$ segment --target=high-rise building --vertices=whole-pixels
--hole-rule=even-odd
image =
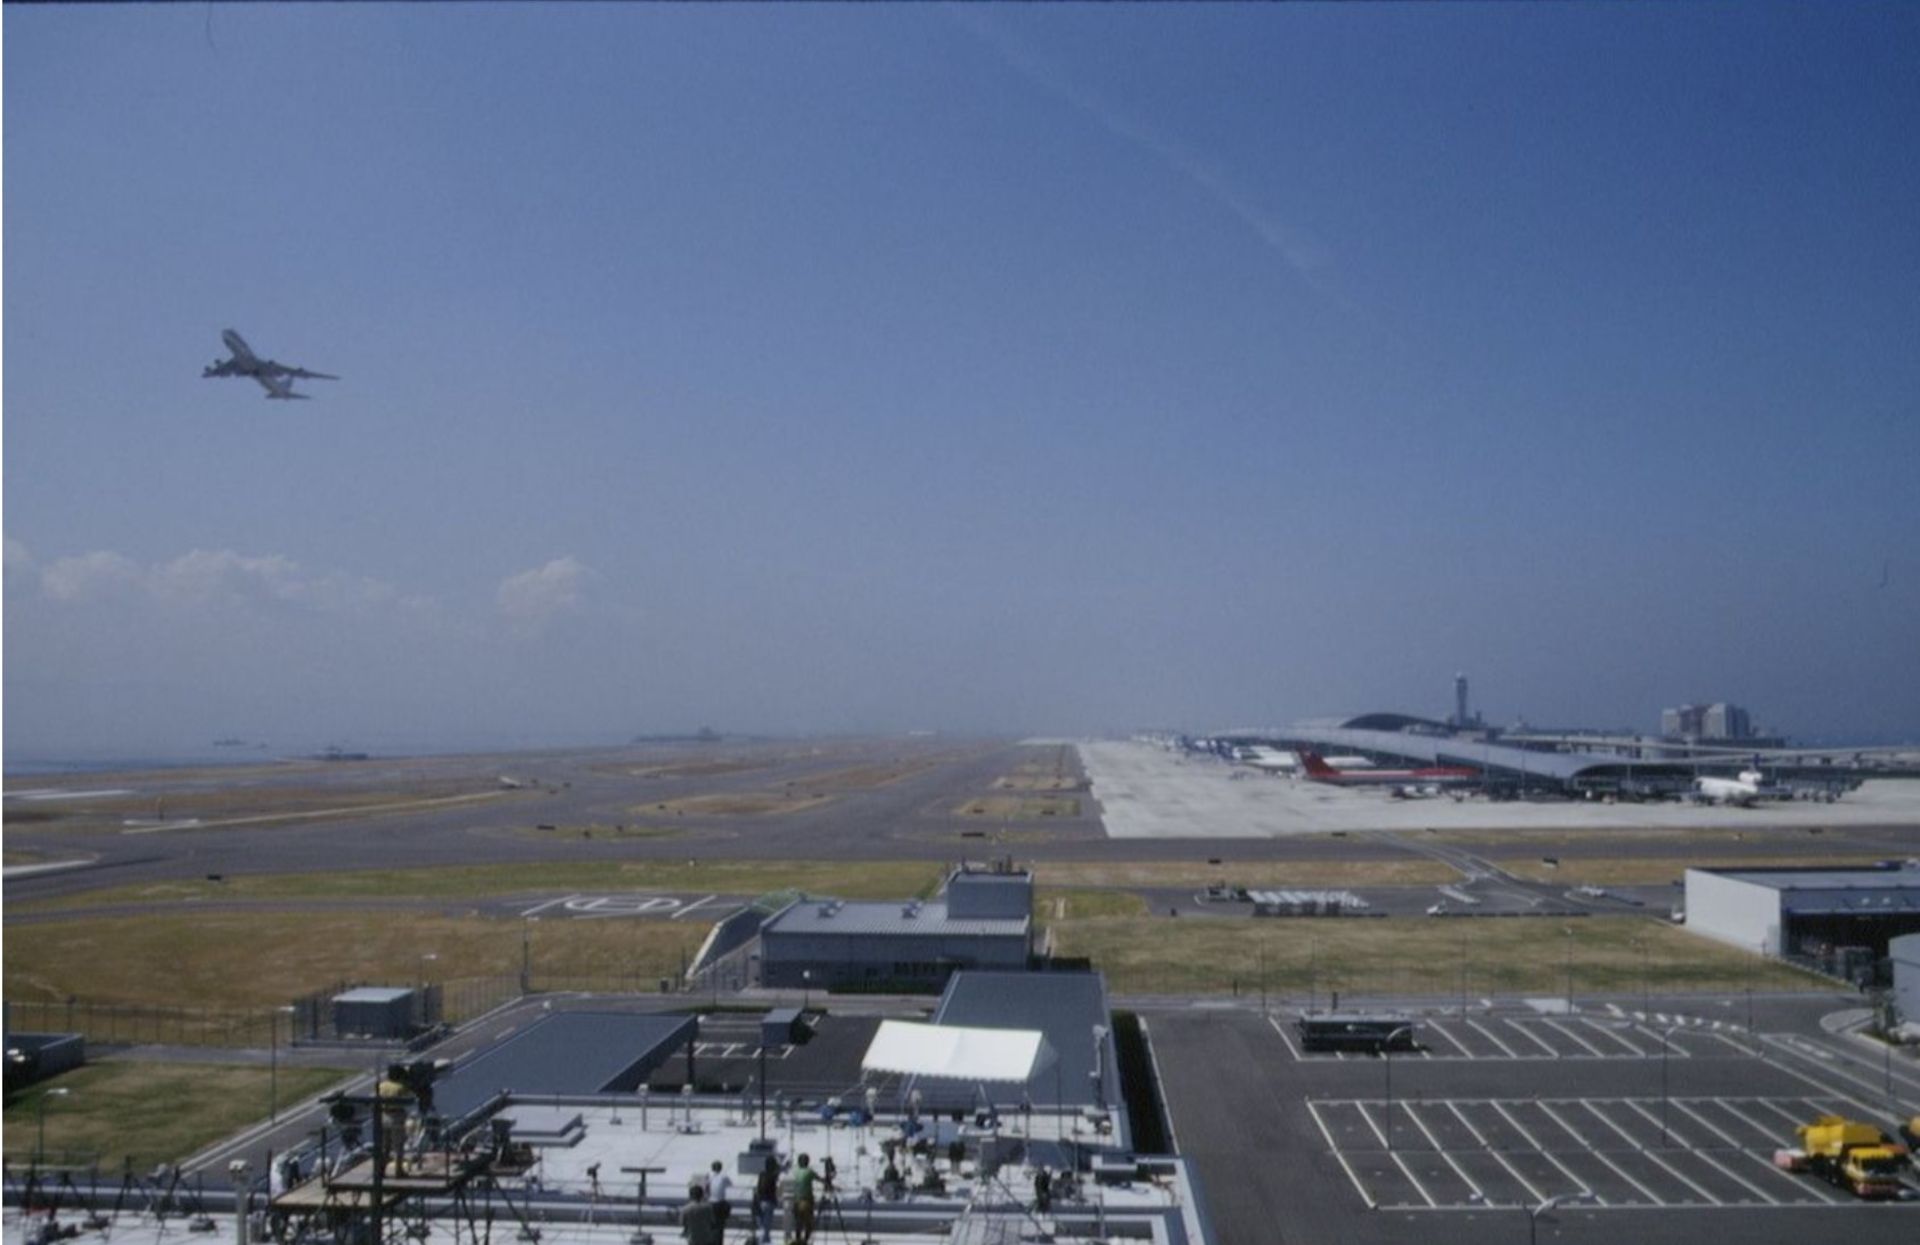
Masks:
[[[1722,701],[1708,705],[1690,704],[1664,710],[1661,719],[1661,734],[1667,738],[1697,740],[1745,740],[1753,737],[1749,713],[1743,708]]]

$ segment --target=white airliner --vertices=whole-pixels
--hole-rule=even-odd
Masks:
[[[1762,786],[1764,776],[1757,770],[1745,770],[1735,779],[1701,776],[1694,779],[1695,799],[1709,803],[1738,804],[1750,807],[1761,798],[1778,798]]]
[[[340,379],[336,376],[284,365],[272,360],[258,358],[237,331],[228,328],[221,333],[222,341],[233,354],[230,359],[216,361],[203,370],[203,378],[250,377],[266,389],[268,398],[285,400],[306,399],[309,395],[292,392],[291,382],[296,379]]]

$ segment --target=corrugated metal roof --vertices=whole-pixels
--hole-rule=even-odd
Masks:
[[[1024,936],[1030,918],[950,918],[946,902],[934,901],[909,905],[905,902],[859,902],[808,900],[796,903],[767,923],[761,933],[825,934],[961,936],[972,935]]]
[[[1781,891],[1864,891],[1905,893],[1920,900],[1920,870],[1902,869],[1736,869],[1701,870],[1723,877]]]

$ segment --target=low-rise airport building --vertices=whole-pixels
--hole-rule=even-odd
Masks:
[[[1031,954],[1032,875],[1002,862],[991,867],[955,869],[939,899],[874,902],[808,898],[796,901],[768,920],[760,932],[760,983],[768,987],[939,990],[957,969],[1025,970]]]
[[[1859,980],[1889,953],[1890,943],[1905,935],[1920,934],[1920,868],[1904,862],[1887,862],[1879,866],[1834,868],[1689,868],[1685,874],[1686,919],[1688,928],[1710,938],[1761,953],[1809,961],[1837,975]]]

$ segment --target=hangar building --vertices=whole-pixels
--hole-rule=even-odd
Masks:
[[[1741,947],[1784,957],[1828,960],[1837,949],[1863,948],[1856,958],[1870,962],[1887,955],[1890,942],[1899,936],[1920,933],[1920,868],[1887,861],[1879,866],[1835,868],[1775,868],[1687,869],[1685,876],[1687,926],[1696,932]]]
[[[987,869],[959,868],[950,875],[942,899],[850,903],[835,899],[802,899],[771,918],[761,930],[761,985],[776,987],[939,989],[957,969],[1025,970],[1031,951],[1032,875],[1003,862]]]

